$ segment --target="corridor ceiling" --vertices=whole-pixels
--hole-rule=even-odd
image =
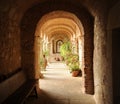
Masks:
[[[27,27],[29,30],[32,29],[33,29],[34,33],[36,31],[36,27],[42,30],[38,32],[39,35],[42,31],[45,34],[49,35],[49,39],[52,35],[53,34],[57,34],[57,33],[66,35],[71,36],[77,32],[79,34],[78,30],[80,29],[80,32],[83,32],[83,27],[89,28],[88,27],[90,26],[83,25],[87,22],[90,24],[89,22],[94,19],[94,18],[97,13],[104,12],[102,11],[103,9],[101,8],[109,8],[119,0],[116,0],[76,0],[10,0],[4,1],[6,0],[0,0],[0,12],[3,12],[8,13],[10,19],[12,19],[17,22],[15,23],[20,25],[23,29]],[[42,27],[40,27],[38,26],[39,22],[43,16],[47,14],[52,11],[58,10],[60,9],[65,10],[78,15],[79,17],[80,22],[84,22],[84,24],[82,23],[76,24],[78,23],[78,19],[77,21],[70,17],[71,18],[68,18],[69,16],[64,17],[64,15],[54,18],[50,16],[50,18],[47,18],[46,21],[44,19]],[[64,12],[63,14],[65,14]],[[29,27],[30,25],[30,29]],[[29,32],[31,32],[30,30]],[[106,10],[107,12],[107,9]],[[65,21],[67,22],[64,22]]]
[[[59,38],[59,36],[60,38],[62,34],[63,35],[62,38],[67,38],[67,37],[71,38],[75,36],[72,35],[78,34],[76,35],[81,35],[80,32],[81,34],[83,30],[82,25],[79,20],[74,14],[62,11],[57,11],[49,13],[41,18],[37,25],[36,34],[38,36],[44,37],[43,36],[43,35],[47,35],[49,40],[54,36],[52,35],[57,35],[55,36]]]
[[[107,6],[108,8],[115,4],[115,3],[120,0],[0,0],[0,11],[2,12],[6,12],[10,11],[9,15],[10,15],[11,18],[18,19],[19,21],[19,23],[22,17],[26,11],[34,6],[38,5],[36,4],[40,4],[44,5],[46,1],[47,2],[49,2],[47,3],[52,2],[57,3],[58,1],[58,3],[62,1],[63,1],[65,6],[66,6],[67,2],[71,2],[69,3],[74,4],[77,6],[83,5],[92,15],[95,15],[95,11],[96,13],[97,9],[98,11],[101,4],[104,9],[104,6]],[[19,16],[18,14],[19,12]]]

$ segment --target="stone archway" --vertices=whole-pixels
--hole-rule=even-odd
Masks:
[[[62,10],[70,12],[74,14],[78,17],[82,24],[84,28],[84,65],[85,83],[85,92],[90,94],[94,94],[94,89],[93,72],[93,46],[94,26],[94,19],[88,11],[81,5],[82,6],[78,6],[75,4],[70,3],[72,2],[67,2],[67,6],[66,4],[65,6],[66,2],[62,1],[53,3],[54,2],[49,2],[47,1],[40,4],[34,6],[27,11],[26,12],[21,22],[21,37],[22,55],[22,65],[23,69],[25,69],[29,78],[38,78],[39,75],[35,74],[37,73],[37,70],[35,70],[36,64],[35,56],[36,57],[37,57],[35,53],[34,46],[35,42],[39,42],[35,40],[37,39],[35,38],[40,37],[34,35],[36,27],[36,25],[42,16],[46,14],[47,13],[58,10]],[[39,64],[38,62],[37,64]],[[31,74],[32,72],[32,76]]]
[[[49,54],[51,58],[48,59],[50,59],[49,62],[53,61],[53,62],[55,61],[55,57],[59,57],[61,60],[60,56],[61,57],[59,52],[57,52],[56,43],[58,40],[62,40],[63,42],[67,40],[68,40],[73,44],[77,42],[73,42],[79,40],[81,41],[81,38],[78,37],[82,37],[84,33],[84,30],[82,25],[78,18],[72,13],[64,11],[54,11],[49,13],[42,16],[42,17],[39,21],[36,28],[35,35],[36,36],[37,36],[41,37],[41,41],[44,41],[48,40],[48,43],[54,46],[51,47],[54,49],[46,48],[50,50],[50,53]],[[42,51],[43,46],[43,44],[41,47],[41,51]],[[81,44],[75,44],[78,46]],[[74,50],[78,53],[77,50],[79,49]],[[84,46],[84,44],[82,49],[83,51]],[[81,65],[82,63],[82,58],[81,60]],[[84,52],[81,53],[83,53],[82,55],[84,54]],[[42,44],[44,42],[40,43]],[[39,52],[41,53],[43,52]],[[80,56],[82,57],[83,57],[83,56]]]

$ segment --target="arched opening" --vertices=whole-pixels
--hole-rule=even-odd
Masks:
[[[81,62],[81,66],[84,60],[82,59],[83,57],[82,55],[84,54],[83,49],[84,49],[84,45],[82,44],[80,44],[80,42],[83,43],[80,41],[84,41],[84,39],[79,38],[82,37],[84,33],[83,30],[83,28],[78,18],[73,14],[68,12],[62,11],[55,11],[50,13],[49,13],[43,16],[39,22],[38,23],[36,29],[35,35],[41,37],[41,42],[42,40],[41,46],[41,50],[40,54],[42,54],[43,50],[49,49],[50,59],[49,57],[49,62],[51,62],[55,61],[54,59],[62,59],[60,58],[60,54],[57,50],[57,43],[60,39],[62,42],[66,42],[64,41],[69,40],[70,42],[74,47],[73,52],[77,54],[80,54],[81,52],[80,58]],[[43,46],[45,46],[47,45],[46,49],[43,48]],[[78,50],[78,47],[80,48],[81,46],[81,50],[82,51]],[[43,44],[46,43],[46,45]],[[53,59],[51,59],[52,57]]]
[[[0,29],[1,33],[0,38],[0,44],[1,48],[0,55],[0,77],[2,80],[7,78],[13,74],[17,71],[15,70],[24,69],[29,78],[40,78],[37,74],[34,62],[35,56],[34,46],[34,42],[40,42],[39,40],[35,41],[38,37],[33,35],[35,35],[36,26],[41,18],[47,14],[54,11],[64,11],[75,14],[81,22],[84,28],[84,42],[77,43],[82,44],[86,43],[84,47],[85,51],[84,57],[85,61],[83,71],[85,68],[85,74],[86,79],[84,80],[86,84],[85,87],[90,88],[90,84],[94,82],[91,81],[92,77],[88,75],[91,73],[91,69],[94,69],[95,85],[94,83],[95,88],[95,92],[94,96],[97,104],[107,103],[112,104],[112,98],[112,84],[112,58],[111,54],[112,54],[111,33],[113,29],[120,27],[118,15],[120,5],[119,0],[96,0],[59,0],[28,0],[22,0],[24,1],[18,0],[0,0],[0,24],[1,22]],[[1,92],[0,96],[2,96],[0,100],[8,96],[8,93],[11,94],[10,86],[11,83],[8,83],[9,88],[5,87],[0,88]],[[57,31],[53,31],[51,36],[49,35],[50,42],[54,41],[55,36],[52,40],[53,34],[59,34],[55,32]],[[64,26],[64,34],[71,34],[68,29],[66,32],[66,26]],[[92,66],[92,61],[93,47],[94,49],[94,55],[93,62],[94,66]],[[94,36],[94,48],[93,46],[93,42],[92,40]],[[108,29],[107,26],[110,22],[110,26]],[[55,48],[51,53],[57,49]],[[51,50],[53,45],[48,44],[51,45]],[[88,51],[91,54],[87,54]],[[22,78],[18,78],[22,81]],[[2,82],[0,86],[3,86]],[[94,29],[94,35],[93,32],[93,27]],[[62,37],[58,38],[61,40]],[[115,87],[115,91],[117,91],[116,89]],[[40,50],[41,48],[37,50]],[[17,83],[14,84],[17,85]],[[93,26],[94,23],[94,28]],[[15,82],[17,81],[12,81]]]
[[[42,32],[44,31],[39,32],[35,32],[36,28],[36,24],[38,24],[38,22],[44,15],[53,11],[61,10],[69,12],[74,14],[78,17],[81,22],[82,26],[84,29],[84,34],[80,35],[77,37],[75,37],[76,41],[78,42],[79,46],[82,46],[81,49],[84,48],[82,53],[79,51],[80,52],[79,54],[83,54],[84,55],[80,58],[83,60],[84,60],[82,65],[83,65],[84,80],[85,84],[84,83],[85,88],[85,92],[90,94],[94,94],[94,89],[93,70],[93,35],[94,37],[93,29],[93,25],[94,19],[88,11],[81,5],[81,7],[79,7],[75,4],[70,3],[72,2],[67,2],[67,4],[65,7],[64,3],[65,5],[64,1],[60,1],[60,3],[58,3],[59,1],[57,3],[49,2],[45,2],[38,5],[34,6],[27,11],[24,16],[21,22],[21,37],[22,55],[22,65],[23,69],[25,69],[27,74],[29,78],[39,78],[39,70],[38,70],[40,65],[38,64],[40,63],[38,59],[40,51],[40,43],[41,36],[45,36],[44,34],[40,35],[37,35]],[[69,28],[65,28],[69,26],[66,26],[65,25],[61,28],[65,29],[67,34],[66,35],[71,39],[70,37],[74,37],[74,35],[70,33],[75,31],[69,31]],[[52,35],[51,36],[53,35],[52,32],[53,33],[57,32],[55,31],[50,30]],[[82,42],[78,41],[80,40],[84,41]],[[49,37],[45,37],[48,38],[49,40]],[[77,23],[79,23],[78,20]],[[78,26],[80,25],[78,24],[77,24]],[[47,5],[49,4],[50,6]],[[70,8],[73,7],[72,9]],[[65,16],[64,18],[66,18]],[[53,27],[55,28],[57,27]],[[47,30],[49,31],[49,29]],[[54,30],[56,29],[52,29]],[[47,35],[49,36],[51,35]],[[36,51],[37,49],[38,51]],[[32,72],[32,76],[31,74]],[[68,17],[69,19],[69,16]],[[28,31],[29,30],[31,31]]]
[[[61,40],[57,40],[56,45],[56,52],[59,53],[60,53],[60,47],[63,43],[63,41]]]

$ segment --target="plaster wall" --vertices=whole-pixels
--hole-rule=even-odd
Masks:
[[[114,29],[120,27],[120,15],[118,14],[120,10],[120,2],[119,2],[109,10],[109,15],[107,11],[106,13],[103,7],[102,10],[103,11],[105,12],[94,13],[98,15],[95,16],[94,33],[94,60],[93,58],[94,66],[94,77],[95,95],[94,95],[96,102],[96,104],[113,104],[112,97],[112,78],[112,45],[112,29]]]
[[[120,9],[120,1],[110,9],[108,19],[108,31],[110,32],[112,29],[120,27],[120,13],[119,15]]]
[[[111,52],[109,48],[108,49],[108,44],[110,45],[108,39],[109,41],[109,36],[107,34],[107,20],[108,12],[106,8],[105,9],[105,5],[104,8],[100,8],[100,10],[95,13],[96,15],[95,14],[94,29],[94,55],[93,62],[94,68],[93,66],[94,72],[94,82],[95,92],[94,96],[95,98],[96,104],[112,104],[112,89],[111,82],[112,78],[111,67],[111,56],[110,58]]]
[[[22,49],[23,47],[22,56],[23,58],[21,62],[21,53],[20,44],[21,46],[20,39],[20,25],[16,20],[16,19],[21,17],[18,6],[16,6],[12,8],[13,1],[11,4],[11,0],[8,0],[8,2],[3,2],[0,6],[0,48],[1,46],[0,53],[0,74],[6,74],[15,70],[20,67],[21,67],[21,63],[22,61],[22,65],[26,70],[30,77],[34,78],[34,62],[33,58],[34,52],[33,48],[34,40],[34,29],[36,25],[34,22],[35,18],[35,14],[39,12],[35,12],[29,14],[31,15],[25,15],[27,19],[26,21],[23,21],[22,27],[23,31],[22,36],[24,33],[24,37],[21,42],[22,42]],[[99,2],[95,2],[94,0],[89,2],[88,1],[89,8],[88,8],[90,12],[91,10],[95,20],[94,23],[94,57],[93,61],[94,65],[93,67],[94,71],[94,77],[95,95],[96,104],[112,104],[112,99],[111,72],[111,36],[107,34],[107,18],[106,5],[100,5]],[[109,15],[108,34],[112,34],[111,33],[112,28],[115,28],[120,26],[120,15],[118,14],[120,10],[120,3],[119,3],[113,7],[110,11]],[[27,3],[22,3],[19,0],[18,4],[21,4],[23,9],[22,13],[24,14],[24,8],[28,8],[29,6],[25,4]],[[29,24],[25,25],[25,23],[26,22]],[[92,2],[93,3],[95,4],[93,6]],[[83,21],[86,21],[87,23],[86,19]],[[38,15],[37,20],[39,17]],[[50,8],[49,8],[47,9],[52,9]],[[29,26],[32,25],[31,27]]]
[[[14,18],[12,18],[9,16],[9,12],[0,11],[0,75],[6,75],[20,68],[21,66],[21,54],[20,50],[21,52],[20,43],[20,31],[19,26]]]
[[[120,85],[120,79],[119,74],[120,72],[119,67],[120,69],[119,58],[120,58],[119,53],[120,47],[119,49],[119,45],[120,35],[118,31],[117,35],[116,33],[114,35],[115,30],[119,28],[119,30],[120,32],[120,13],[119,15],[120,7],[120,1],[110,9],[108,19],[108,27],[107,25],[108,37],[109,37],[108,40],[107,49],[108,47],[108,52],[110,53],[109,55],[109,59],[111,62],[110,69],[112,72],[113,77],[112,75],[113,82],[111,84],[113,88],[113,91],[111,90],[113,96],[114,102],[116,104],[118,104],[118,102],[120,95],[120,89],[119,91]],[[117,36],[117,39],[116,37]],[[114,49],[116,50],[113,50]]]

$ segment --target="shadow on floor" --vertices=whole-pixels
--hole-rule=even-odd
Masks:
[[[52,98],[44,91],[39,89],[38,92],[38,98],[37,98],[33,96],[28,97],[26,103],[24,104],[70,104],[70,103],[69,99],[56,99]]]
[[[37,88],[38,94],[38,98],[33,97],[32,95],[32,97],[28,97],[26,103],[27,104],[56,104],[54,103],[53,102],[51,97],[50,99],[50,96],[45,93],[45,91],[38,89]]]
[[[94,95],[88,95],[82,92],[83,88],[82,82],[82,78],[80,77],[72,77],[70,72],[69,74],[69,70],[66,70],[65,67],[62,69],[58,69],[61,67],[57,65],[59,64],[53,63],[48,66],[53,68],[51,69],[47,69],[47,70],[42,72],[42,73],[44,77],[43,79],[40,79],[37,87],[38,97],[38,99],[37,99],[34,97],[29,97],[26,102],[26,104],[95,104],[95,102],[93,96]]]

